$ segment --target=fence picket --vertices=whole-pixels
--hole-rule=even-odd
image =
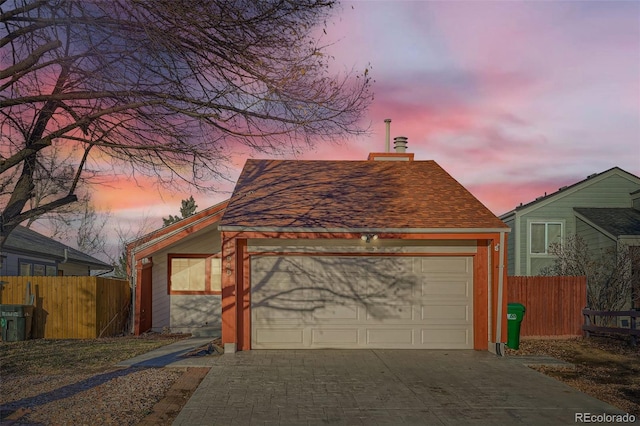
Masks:
[[[586,277],[558,277],[536,276],[509,276],[507,286],[507,298],[508,302],[522,303],[526,310],[520,333],[524,337],[581,336],[583,321],[582,309],[586,306]]]
[[[34,306],[34,317],[32,323],[32,338],[65,339],[79,339],[114,336],[125,331],[131,296],[130,287],[128,281],[89,276],[69,277],[26,277],[0,276],[0,281],[4,282],[0,294],[0,304],[24,304],[27,282],[31,281],[31,292],[35,295]]]

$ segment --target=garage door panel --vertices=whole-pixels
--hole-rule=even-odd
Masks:
[[[423,305],[421,308],[421,320],[430,321],[436,323],[442,323],[463,324],[468,323],[471,321],[469,309],[467,305],[440,304],[438,305]]]
[[[383,346],[400,345],[405,346],[414,344],[413,334],[413,330],[406,328],[387,328],[385,329],[369,328],[366,331],[366,341],[367,345],[376,346]]]
[[[305,311],[292,309],[281,309],[270,307],[260,306],[262,307],[254,307],[254,318],[259,321],[272,322],[280,320],[299,321],[303,321],[305,317],[306,313]]]
[[[252,347],[256,349],[281,348],[469,348],[473,348],[472,257],[438,256],[434,257],[352,256],[253,256],[251,269],[252,289]]]
[[[304,342],[303,335],[304,337],[304,330],[300,328],[269,328],[257,327],[254,331],[254,345],[258,346],[267,345],[288,345],[301,346]]]
[[[381,305],[379,306],[373,306],[366,308],[366,320],[370,322],[379,323],[398,321],[413,320],[412,305],[401,305],[395,306],[389,305],[385,306]]]
[[[324,346],[329,346],[338,347],[343,346],[352,347],[358,344],[358,328],[334,328],[336,329],[326,328],[319,329],[314,327],[311,331],[311,345]]]
[[[260,257],[252,260],[252,269],[257,272],[266,272],[270,273],[277,272],[287,272],[297,274],[309,273],[309,266],[308,262],[305,262],[304,258],[296,257]]]
[[[472,289],[472,281],[460,280],[451,281],[453,280],[426,280],[421,283],[420,290],[421,288],[420,296],[423,298],[439,297],[460,298],[468,299],[471,295]]]
[[[421,330],[421,343],[424,345],[428,345],[434,349],[441,348],[465,348],[471,341],[470,334],[467,329],[455,328],[430,328]]]
[[[320,320],[329,321],[358,320],[358,307],[354,305],[334,305],[330,306],[327,306],[314,310],[312,314],[312,317]]]
[[[426,257],[419,259],[419,273],[428,274],[437,274],[441,273],[448,274],[452,274],[456,273],[465,274],[470,273],[472,267],[470,258],[464,257]]]

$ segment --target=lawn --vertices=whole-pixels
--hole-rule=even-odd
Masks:
[[[521,341],[519,351],[508,350],[508,355],[545,355],[566,361],[575,365],[575,369],[544,367],[536,367],[536,369],[565,383],[583,392],[617,407],[626,412],[640,415],[640,347],[632,347],[629,342],[617,338],[601,337],[592,337],[563,340],[529,339]]]
[[[0,344],[0,376],[5,377],[9,375],[52,375],[70,373],[97,373],[113,367],[117,363],[179,340],[189,336],[153,334],[136,337],[132,336],[109,338],[74,340],[47,340],[43,339],[9,342]]]

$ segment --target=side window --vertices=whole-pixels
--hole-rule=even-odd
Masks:
[[[19,267],[20,265],[20,275],[23,276],[30,276],[32,275],[31,268],[31,264],[29,263],[24,262],[20,262]]]
[[[530,225],[530,253],[532,254],[547,255],[549,247],[552,244],[562,242],[563,225],[559,222],[532,222]]]
[[[221,290],[221,262],[220,255],[202,254],[168,254],[168,290],[169,294],[220,294]]]

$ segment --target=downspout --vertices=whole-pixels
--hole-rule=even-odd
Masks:
[[[502,356],[504,355],[504,345],[501,341],[502,337],[503,297],[504,277],[504,254],[505,232],[500,232],[498,272],[498,293],[497,314],[495,347],[497,355]]]
[[[63,263],[63,264],[67,262],[68,260],[68,248],[65,248],[64,251],[64,259],[58,263]]]
[[[131,292],[132,296],[131,303],[130,328],[130,333],[135,334],[136,303],[137,281],[137,266],[135,262],[135,257],[136,249],[131,250],[130,258],[131,280]]]

